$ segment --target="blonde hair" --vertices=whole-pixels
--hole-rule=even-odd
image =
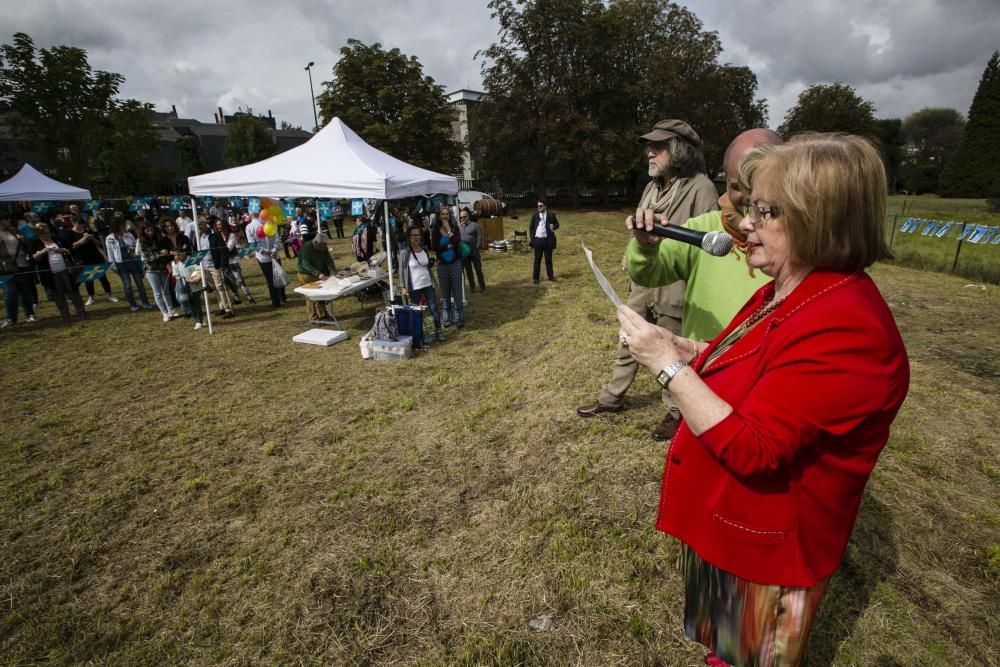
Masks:
[[[877,261],[891,258],[892,254],[884,237],[884,222],[887,193],[886,173],[879,153],[869,141],[861,137],[836,133],[806,133],[795,136],[785,144],[761,146],[748,155],[740,165],[740,187],[749,189],[756,182],[758,191],[766,192],[769,203],[778,207],[785,227],[793,260],[806,266],[844,271],[860,271]]]

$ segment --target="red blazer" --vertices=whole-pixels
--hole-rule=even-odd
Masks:
[[[762,287],[692,365],[707,385],[735,409],[732,414],[697,438],[682,421],[667,451],[656,527],[682,540],[708,562],[743,579],[762,584],[808,587],[831,575],[839,566],[855,521],[864,489],[908,388],[909,367],[904,345],[888,306],[867,273],[847,274],[814,270],[783,303],[706,370],[700,370],[711,351],[738,324],[774,293],[773,282]]]

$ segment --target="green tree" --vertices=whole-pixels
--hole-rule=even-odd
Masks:
[[[965,120],[957,110],[948,108],[925,108],[908,116],[903,123],[903,130],[906,138],[908,155],[905,161],[903,172],[903,186],[907,191],[915,193],[937,192],[941,172],[945,163],[955,151],[961,136]]]
[[[878,139],[888,178],[889,193],[895,193],[898,186],[903,168],[905,140],[903,130],[903,121],[899,119],[877,119],[874,125],[874,136]]]
[[[454,173],[460,164],[462,145],[452,139],[453,110],[448,104],[443,89],[432,77],[424,75],[422,66],[414,56],[408,57],[396,48],[386,52],[379,43],[368,45],[351,38],[340,51],[341,57],[333,71],[333,81],[322,82],[325,90],[318,96],[322,125],[337,116],[369,144],[397,158],[418,166],[446,173]]]
[[[238,114],[235,120],[229,126],[223,149],[224,159],[228,167],[241,166],[262,160],[275,154],[275,145],[271,134],[266,124],[261,120],[249,113]]]
[[[785,136],[804,131],[829,132],[843,132],[860,135],[872,136],[875,132],[874,106],[872,102],[862,99],[851,86],[838,82],[831,84],[816,84],[803,91],[799,96],[796,104],[788,113],[778,132]]]
[[[79,184],[90,183],[92,166],[97,160],[107,139],[110,117],[118,105],[115,98],[124,79],[120,74],[91,69],[85,50],[64,46],[55,46],[49,49],[36,49],[31,37],[23,33],[15,33],[12,44],[0,44],[0,100],[8,105],[13,113],[11,130],[16,139],[28,148],[37,152],[50,164],[55,166],[59,178]]]
[[[484,167],[504,180],[530,180],[543,185],[556,176],[577,183],[587,179],[604,180],[627,177],[645,167],[636,139],[658,119],[673,117],[687,120],[703,138],[710,169],[719,168],[725,145],[738,131],[765,123],[767,105],[753,100],[757,82],[751,70],[718,64],[722,48],[715,33],[705,31],[694,13],[664,0],[619,0],[609,3],[592,0],[491,0],[489,5],[498,24],[498,42],[476,55],[482,59],[486,99],[477,109],[472,135],[484,143]]]
[[[968,114],[968,120],[957,149],[945,165],[940,178],[940,195],[959,197],[1000,197],[1000,51],[993,53],[985,69]]]
[[[149,157],[157,148],[159,141],[153,122],[153,106],[130,98],[117,105],[111,112],[108,120],[106,138],[98,156],[96,171],[103,176],[102,181],[108,184],[113,192],[126,194],[144,191],[157,184],[152,183]]]

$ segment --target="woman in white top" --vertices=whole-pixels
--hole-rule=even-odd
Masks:
[[[425,299],[433,317],[436,335],[436,340],[442,340],[440,316],[436,304],[436,297],[433,276],[431,269],[433,261],[422,246],[422,230],[418,227],[410,227],[408,234],[408,245],[401,251],[399,259],[399,280],[404,297],[408,297],[410,302],[416,305],[421,304],[421,296]]]
[[[71,251],[57,243],[52,236],[50,228],[46,225],[42,224],[35,227],[37,238],[33,247],[33,257],[41,274],[42,283],[49,286],[53,291],[58,310],[65,321],[69,320],[67,297],[73,302],[78,318],[83,320],[86,316],[83,301],[74,285],[69,272],[69,266],[74,263]]]

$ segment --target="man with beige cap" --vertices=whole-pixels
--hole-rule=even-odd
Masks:
[[[649,209],[665,216],[670,224],[682,225],[689,219],[718,208],[718,193],[714,185],[705,174],[706,168],[700,137],[690,125],[680,120],[661,120],[655,124],[650,132],[641,136],[638,140],[644,144],[652,181],[645,187],[638,208]],[[636,312],[675,334],[680,334],[684,303],[685,286],[683,280],[663,287],[647,288],[631,282],[627,305]],[[578,415],[589,418],[602,413],[615,413],[624,410],[624,396],[636,376],[638,365],[627,349],[619,343],[611,379],[601,389],[596,403],[577,408]],[[663,389],[661,397],[668,412],[650,435],[655,440],[666,440],[674,435],[680,412],[667,391]]]

